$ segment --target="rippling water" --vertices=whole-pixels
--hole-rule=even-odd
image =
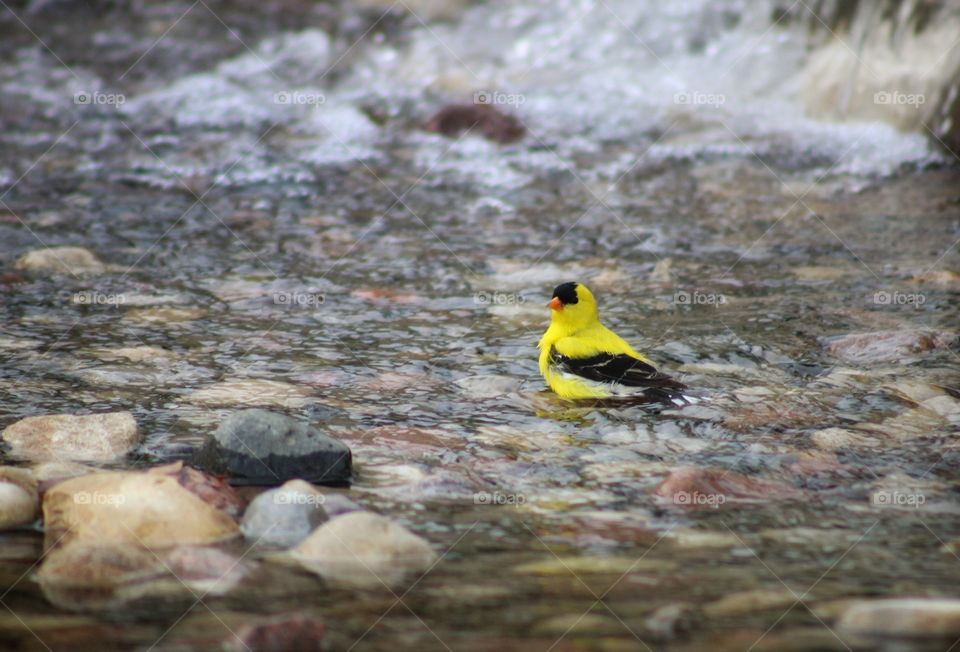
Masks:
[[[451,649],[636,649],[652,610],[673,603],[707,604],[755,588],[781,594],[743,611],[711,611],[670,649],[800,649],[845,649],[825,624],[843,599],[875,595],[937,595],[953,593],[957,559],[940,548],[959,536],[956,498],[958,413],[942,416],[917,407],[904,383],[957,390],[957,346],[867,364],[847,361],[825,350],[821,338],[859,332],[957,328],[956,240],[960,237],[956,167],[923,139],[879,124],[827,124],[804,117],[799,79],[808,36],[798,26],[771,26],[772,4],[729,2],[571,2],[480,3],[428,24],[403,14],[300,2],[102,6],[32,3],[3,15],[0,255],[5,263],[42,244],[86,246],[113,267],[104,277],[44,279],[10,272],[0,278],[2,426],[35,413],[131,410],[147,437],[129,466],[185,457],[224,414],[251,399],[308,417],[316,405],[336,406],[344,416],[330,428],[353,447],[357,476],[349,494],[431,539],[444,560],[380,621],[394,597],[309,587],[291,596],[281,576],[259,596],[233,595],[174,623],[179,613],[105,614],[70,619],[43,602],[27,572],[39,553],[39,535],[9,532],[2,570],[9,602],[38,639],[8,616],[1,637],[20,648],[143,648],[209,649],[248,614],[307,607],[328,619],[332,649]],[[552,286],[576,278],[597,293],[606,322],[705,395],[695,407],[661,412],[570,407],[542,390],[535,353]],[[653,494],[670,470],[687,466],[719,469],[778,481],[799,491],[795,498],[690,509]],[[501,146],[470,133],[451,139],[419,127],[449,102],[471,102],[475,92],[487,92],[528,129],[522,141]],[[829,427],[888,433],[880,448],[831,448],[813,436]],[[170,358],[136,365],[109,350],[137,346],[164,347]],[[922,509],[878,506],[877,491],[922,493]],[[233,397],[216,403],[201,393],[226,382]],[[271,397],[259,380],[289,383],[289,392]],[[477,494],[522,505],[475,504]]]

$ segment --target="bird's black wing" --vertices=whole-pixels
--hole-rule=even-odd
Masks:
[[[656,370],[653,366],[626,354],[601,353],[587,358],[571,358],[560,354],[553,350],[550,359],[563,370],[589,380],[598,382],[617,383],[625,386],[665,390],[671,394],[686,389],[686,385]]]

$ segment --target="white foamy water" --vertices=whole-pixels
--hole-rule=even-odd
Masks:
[[[451,21],[426,25],[411,18],[402,36],[339,43],[318,28],[278,34],[253,45],[250,52],[224,60],[208,70],[153,85],[127,99],[117,112],[138,132],[173,128],[173,142],[145,140],[162,149],[162,162],[148,151],[136,151],[129,162],[144,182],[172,186],[176,176],[221,175],[221,185],[314,181],[325,165],[396,164],[391,152],[401,146],[417,175],[430,171],[425,183],[468,182],[499,189],[524,187],[543,175],[572,170],[583,179],[611,180],[634,168],[670,159],[763,158],[785,175],[797,170],[812,178],[828,173],[864,176],[887,175],[903,164],[919,164],[940,158],[921,133],[903,133],[884,123],[830,123],[805,115],[801,80],[810,38],[804,26],[773,24],[774,2],[663,1],[651,0],[559,0],[550,3],[529,1],[480,3]],[[446,103],[472,101],[481,90],[524,123],[528,132],[522,142],[502,147],[474,135],[458,141],[420,131],[417,126]],[[78,81],[55,65],[42,65],[46,52],[21,53],[2,86],[50,109],[62,109],[77,88],[106,84],[80,70]]]

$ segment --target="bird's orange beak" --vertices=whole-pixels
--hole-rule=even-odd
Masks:
[[[563,304],[558,297],[553,297],[549,303],[547,304],[552,310],[559,311],[563,310]]]

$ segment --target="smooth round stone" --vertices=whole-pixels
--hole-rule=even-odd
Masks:
[[[100,543],[107,542],[132,542],[152,548],[179,545],[214,543],[230,539],[240,533],[233,518],[181,485],[179,477],[163,472],[149,472],[100,472],[60,482],[45,492],[42,503],[47,546],[66,545],[75,540]]]
[[[437,561],[437,556],[427,541],[387,518],[370,512],[352,512],[334,518],[318,528],[306,539],[290,552],[290,557],[305,568],[331,582],[362,587],[397,586],[413,574],[426,572]]]
[[[27,252],[18,258],[14,264],[15,268],[32,272],[59,275],[93,275],[102,274],[108,269],[93,253],[82,247],[63,246],[38,249]]]
[[[960,636],[960,600],[945,598],[901,598],[864,601],[855,603],[846,610],[840,617],[837,624],[842,629],[853,633],[884,636],[917,638],[930,637],[953,637]]]
[[[315,483],[339,484],[347,482],[351,479],[352,455],[350,448],[342,442],[323,433],[320,429],[283,414],[260,409],[249,409],[229,414],[196,454],[194,460],[197,465],[212,473],[229,475],[232,481],[253,484],[272,484],[298,478]]]
[[[297,479],[287,482],[281,487],[264,492],[255,498],[248,507],[241,523],[241,530],[247,539],[255,542],[287,547],[294,546],[307,537],[313,529],[329,519],[324,506],[327,497],[307,482]]]
[[[39,501],[37,481],[31,472],[25,469],[10,467],[0,467],[0,531],[32,523],[36,518],[39,506]]]
[[[133,449],[140,441],[137,423],[130,412],[115,412],[80,416],[74,415],[46,415],[25,418],[7,427],[0,436],[11,448],[11,456],[38,461],[63,460],[87,462],[110,462],[121,458]]]

